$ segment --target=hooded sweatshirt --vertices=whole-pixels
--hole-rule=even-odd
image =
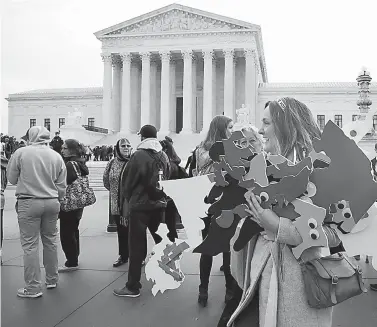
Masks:
[[[43,199],[56,198],[61,199],[65,196],[66,188],[66,171],[65,164],[61,156],[48,146],[50,139],[50,133],[45,127],[39,126],[35,126],[29,129],[29,146],[18,149],[11,158],[8,165],[7,177],[10,183],[17,186],[16,193],[16,198],[30,198]]]
[[[149,138],[142,141],[137,148],[137,150],[132,156],[125,169],[121,183],[121,200],[126,199],[130,210],[141,211],[146,211],[160,208],[164,206],[155,194],[151,191],[155,189],[154,185],[151,185],[151,181],[158,171],[157,164],[162,168],[164,179],[169,179],[170,175],[170,167],[169,160],[166,154],[162,151],[162,147],[158,140],[154,138]]]

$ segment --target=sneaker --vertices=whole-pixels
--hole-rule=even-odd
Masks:
[[[140,295],[140,290],[133,290],[135,291],[129,290],[126,286],[120,289],[115,289],[113,292],[114,295],[121,297],[133,297],[131,298],[139,297]]]
[[[53,289],[57,287],[57,283],[51,283],[53,284],[46,283],[46,288],[49,289]]]
[[[27,291],[26,288],[22,288],[17,291],[17,296],[25,298],[37,298],[43,295],[43,293],[41,292],[32,293]]]
[[[377,291],[377,284],[370,284],[370,289],[374,291]]]
[[[74,271],[78,270],[78,265],[76,266],[69,267],[65,266],[59,267],[58,272],[61,273]]]

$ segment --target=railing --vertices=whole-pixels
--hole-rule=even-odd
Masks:
[[[107,134],[108,134],[108,129],[92,126],[86,125],[82,125],[86,130],[100,133]]]

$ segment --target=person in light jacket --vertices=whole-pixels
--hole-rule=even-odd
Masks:
[[[292,253],[291,247],[297,246],[303,241],[293,222],[289,219],[277,216],[274,212],[268,209],[262,209],[258,199],[251,192],[247,199],[250,208],[249,212],[251,218],[267,231],[253,237],[245,248],[238,252],[232,251],[232,260],[231,264],[232,274],[243,291],[242,299],[228,322],[226,326],[297,327],[332,327],[332,308],[316,309],[309,306],[307,301],[301,269],[297,260]],[[280,154],[294,162],[302,160],[313,149],[312,142],[314,137],[320,138],[320,131],[309,109],[302,103],[292,98],[283,98],[276,101],[271,101],[264,111],[262,122],[262,127],[259,132],[265,140],[265,151],[272,154]],[[328,239],[328,246],[333,247],[339,245],[340,241],[335,230],[327,225],[323,225],[324,230]],[[304,251],[301,258],[304,262],[321,257],[321,248],[313,247]]]
[[[122,204],[120,200],[120,195],[121,187],[120,183],[127,164],[130,159],[132,147],[128,139],[124,138],[118,140],[114,149],[115,157],[108,162],[103,175],[103,182],[104,186],[109,192],[109,196],[110,208],[109,213],[113,218],[117,226],[118,244],[118,252],[119,256],[117,260],[114,262],[113,267],[118,267],[128,262],[129,255],[128,251],[128,220],[121,216],[122,214]]]
[[[58,260],[56,235],[57,237],[57,221],[60,208],[60,201],[64,198],[66,191],[66,170],[64,162],[60,155],[49,147],[50,133],[44,126],[34,126],[28,130],[28,146],[18,149],[12,156],[8,165],[7,177],[10,183],[17,186],[16,191],[16,210],[18,217],[21,244],[24,254],[24,271],[25,287],[18,290],[17,296],[27,298],[36,298],[42,296],[41,281],[41,273],[39,259],[39,235],[43,244],[43,262],[46,274],[46,285],[49,290],[57,287],[58,277]]]

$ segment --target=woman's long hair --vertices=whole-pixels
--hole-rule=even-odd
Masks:
[[[75,157],[80,158],[85,155],[86,151],[84,145],[77,140],[75,139],[68,139],[63,143],[65,143],[69,153],[69,157]]]
[[[312,140],[315,138],[320,138],[321,134],[320,130],[311,112],[307,106],[301,102],[293,98],[285,97],[275,101],[271,101],[269,104],[270,113],[275,132],[280,148],[280,154],[286,157],[292,153],[295,148],[297,155],[297,159],[301,160],[309,154],[313,150]]]
[[[230,118],[222,115],[218,115],[213,118],[210,124],[208,132],[206,136],[206,137],[202,143],[202,147],[208,152],[211,147],[216,141],[220,141],[228,138],[226,133],[229,123],[233,120]]]

